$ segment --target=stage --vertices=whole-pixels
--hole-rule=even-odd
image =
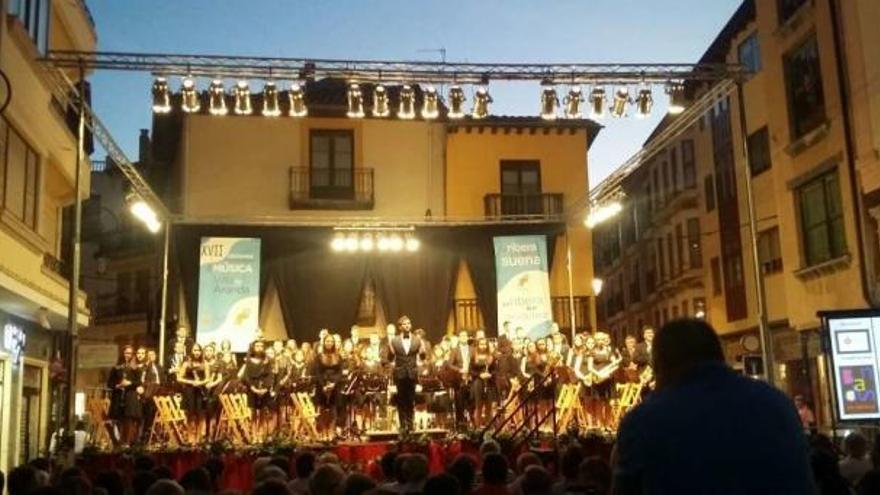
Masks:
[[[333,451],[346,469],[363,472],[376,479],[381,479],[380,457],[390,450],[412,453],[422,453],[428,458],[430,474],[440,473],[457,455],[464,454],[478,457],[480,442],[466,439],[447,439],[401,442],[394,440],[343,442],[296,447],[292,445],[264,445],[248,449],[230,450],[224,451],[205,449],[158,451],[133,450],[121,452],[99,452],[85,453],[77,457],[77,466],[81,468],[93,479],[100,472],[113,469],[119,470],[125,477],[130,478],[135,458],[144,454],[152,456],[159,465],[168,467],[177,480],[190,469],[200,466],[213,455],[224,460],[225,468],[219,484],[226,489],[248,491],[253,485],[252,463],[258,458],[265,456],[283,456],[290,460],[289,472],[294,473],[293,460],[296,451],[309,450],[319,454]],[[501,439],[502,450],[512,463],[519,453],[528,450],[538,453],[552,472],[556,470],[558,452],[553,447],[553,439],[546,439],[536,444],[522,445],[516,453]],[[612,443],[610,438],[596,437],[577,438],[577,442],[586,450],[588,456],[598,456],[609,459]],[[569,442],[574,439],[557,439]]]

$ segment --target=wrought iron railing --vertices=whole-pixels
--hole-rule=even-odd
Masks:
[[[374,174],[372,168],[336,169],[317,169],[305,167],[290,167],[290,209],[372,209],[374,204]]]
[[[559,193],[506,194],[491,193],[484,196],[484,213],[487,218],[557,218],[563,214],[563,194]]]
[[[456,330],[475,330],[484,328],[484,320],[476,298],[471,299],[456,299],[454,302],[454,319]]]

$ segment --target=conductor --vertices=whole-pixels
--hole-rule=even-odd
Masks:
[[[402,433],[412,431],[414,416],[415,390],[418,376],[417,367],[417,360],[422,344],[418,336],[412,333],[412,325],[408,316],[404,315],[399,318],[397,323],[398,335],[390,341],[390,356],[394,363],[393,372],[393,377],[397,391],[397,405],[399,421]]]

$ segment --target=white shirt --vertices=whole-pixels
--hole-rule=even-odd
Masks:
[[[461,346],[460,351],[462,358],[463,363],[462,364],[463,370],[467,371],[469,368],[469,361],[470,363],[469,354],[469,346]]]
[[[403,347],[406,355],[407,354],[408,355],[410,351],[412,339],[411,337],[403,336],[401,338]]]

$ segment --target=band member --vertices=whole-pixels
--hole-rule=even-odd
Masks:
[[[654,329],[651,327],[645,327],[643,331],[643,342],[636,347],[636,353],[634,359],[637,365],[641,368],[652,365],[653,361],[652,354],[652,346],[654,335]]]
[[[393,377],[397,391],[397,404],[399,421],[402,433],[412,431],[414,416],[415,389],[418,377],[417,364],[417,357],[421,351],[421,340],[412,333],[412,325],[408,316],[401,316],[397,323],[401,334],[390,341],[391,355],[394,364]]]
[[[133,354],[132,346],[126,346],[122,355],[127,358],[121,369],[119,380],[114,387],[121,393],[122,406],[121,417],[122,425],[121,440],[124,445],[131,445],[136,439],[139,426],[143,414],[141,398],[144,392],[142,381],[144,363],[146,359],[146,350],[139,347],[137,354]]]
[[[490,370],[494,369],[494,360],[489,348],[488,342],[485,338],[477,339],[470,367],[471,377],[470,391],[475,404],[474,413],[474,426],[481,427],[489,418],[489,413],[491,405],[495,399],[493,392],[494,388],[491,381],[492,375]]]
[[[231,356],[232,363],[236,365],[237,369],[238,365],[237,357],[231,348],[231,341],[228,339],[223,339],[220,344],[220,354],[227,354]]]
[[[573,344],[568,350],[565,360],[565,365],[573,369],[574,368],[577,357],[583,354],[584,348],[584,336],[580,334],[576,334],[573,340]]]
[[[272,382],[272,377],[270,367],[265,357],[265,346],[263,341],[257,340],[250,345],[248,356],[239,372],[238,377],[246,388],[247,392],[249,405],[253,412],[255,425],[255,438],[263,438],[266,429],[268,414],[266,410],[269,404],[269,393]]]
[[[316,395],[317,402],[321,409],[321,429],[328,433],[336,426],[336,435],[341,434],[341,427],[343,418],[339,415],[341,405],[340,398],[340,390],[343,378],[343,361],[337,347],[336,341],[332,335],[328,334],[324,337],[322,348],[315,361]]]
[[[453,339],[454,348],[450,351],[449,364],[450,368],[456,372],[459,378],[458,382],[454,388],[454,394],[455,418],[457,427],[462,427],[464,424],[466,413],[470,409],[471,401],[469,384],[470,376],[470,367],[472,359],[472,352],[468,342],[468,334],[466,330],[460,331],[457,339]]]
[[[314,363],[315,357],[315,350],[311,343],[307,342],[303,342],[300,349],[302,351],[305,362],[310,369]]]
[[[329,329],[324,328],[324,329],[319,330],[317,342],[316,340],[313,344],[312,347],[316,355],[322,353],[324,340],[330,333]]]
[[[357,351],[359,353],[365,347],[367,343],[365,339],[361,338],[360,326],[356,325],[353,325],[350,330],[350,338],[345,341],[349,342],[353,351]]]
[[[106,387],[110,390],[110,403],[108,415],[111,419],[117,422],[121,422],[124,418],[125,404],[125,387],[121,386],[124,376],[125,369],[128,364],[134,357],[134,348],[130,345],[126,345],[122,349],[116,364],[110,371],[108,378]]]
[[[639,380],[639,367],[636,361],[637,353],[637,342],[635,336],[631,335],[627,335],[624,340],[624,347],[621,353],[621,379],[630,382],[635,382]]]
[[[593,383],[594,397],[596,398],[597,416],[600,426],[607,427],[611,421],[611,412],[610,403],[614,386],[612,377],[620,362],[620,357],[614,351],[610,344],[610,336],[604,332],[597,332],[595,337],[596,345],[589,358],[587,368],[593,377]]]
[[[195,437],[191,440],[196,443],[199,433],[204,430],[207,409],[206,396],[206,385],[209,380],[209,368],[204,358],[202,346],[198,344],[193,344],[188,357],[177,370],[177,382],[183,386],[182,397],[182,408],[186,412],[190,426],[190,430]]]
[[[440,388],[432,391],[428,397],[428,411],[434,414],[435,421],[435,425],[439,427],[450,427],[449,420],[449,414],[452,409],[452,402],[447,384],[445,379],[451,370],[445,348],[441,345],[437,345],[432,348],[430,359],[430,371],[439,381]]]
[[[165,367],[167,371],[167,380],[173,389],[177,382],[177,376],[179,368],[187,358],[185,344],[179,341],[176,341],[173,346],[173,352],[169,357],[167,365]]]
[[[153,398],[158,392],[161,385],[162,372],[157,363],[157,355],[155,350],[151,349],[147,349],[143,375],[143,380],[144,392],[142,396],[143,417],[142,440],[146,434],[147,436],[152,424],[155,416],[156,410]]]

